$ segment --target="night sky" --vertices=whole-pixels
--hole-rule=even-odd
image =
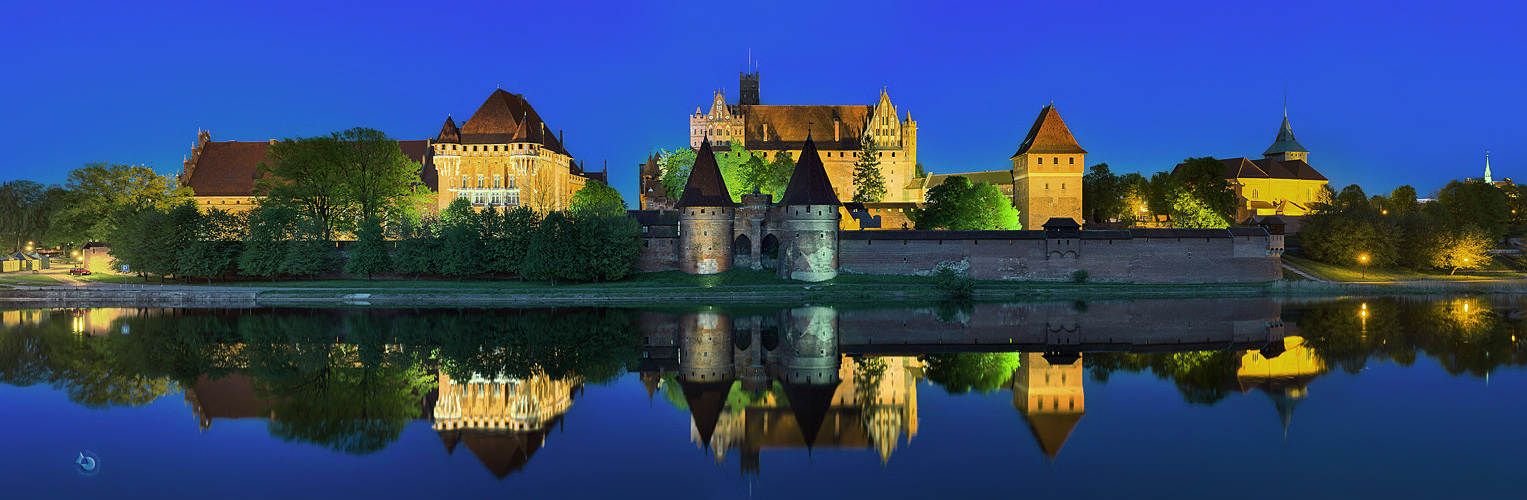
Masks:
[[[1402,2],[998,2],[456,2],[342,4],[229,1],[133,6],[126,2],[12,2],[0,17],[0,133],[14,148],[0,158],[0,180],[25,179],[61,184],[69,170],[96,161],[149,165],[163,174],[178,173],[199,129],[210,129],[213,140],[257,140],[314,135],[359,126],[377,128],[400,140],[433,137],[448,114],[464,121],[497,86],[526,96],[553,129],[564,129],[568,151],[595,170],[608,159],[612,182],[635,204],[635,167],[650,151],[687,145],[687,117],[719,88],[735,103],[737,76],[751,52],[759,64],[763,104],[873,104],[881,87],[920,124],[920,161],[934,173],[1004,169],[1041,107],[1053,101],[1093,163],[1108,162],[1116,172],[1168,170],[1185,156],[1258,157],[1276,136],[1287,88],[1289,115],[1298,138],[1335,188],[1359,182],[1371,195],[1411,183],[1424,197],[1450,179],[1481,176],[1487,149],[1495,176],[1526,178],[1527,43],[1520,31],[1527,2],[1451,2],[1420,9]]]

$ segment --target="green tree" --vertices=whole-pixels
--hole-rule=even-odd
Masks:
[[[659,151],[659,163],[661,167],[662,174],[659,180],[671,196],[675,198],[680,196],[687,181],[691,169],[697,157],[696,151],[688,148],[684,148],[671,152],[664,150]]]
[[[1494,248],[1494,240],[1487,232],[1473,225],[1465,225],[1452,232],[1447,240],[1447,244],[1441,253],[1442,261],[1439,267],[1451,268],[1450,274],[1455,274],[1458,269],[1477,269],[1489,264],[1491,260],[1489,251]]]
[[[1462,182],[1454,180],[1450,182],[1436,194],[1436,202],[1448,211],[1455,224],[1460,225],[1472,224],[1485,231],[1492,239],[1497,240],[1505,236],[1509,228],[1508,224],[1511,218],[1510,209],[1506,194],[1494,185],[1476,181]]]
[[[175,176],[158,174],[148,167],[102,163],[92,163],[70,172],[66,185],[67,194],[54,220],[55,241],[68,241],[81,242],[106,240],[118,218],[112,216],[124,207],[135,211],[148,208],[168,209],[192,194],[190,189],[179,187]]]
[[[1341,210],[1363,212],[1368,212],[1377,211],[1369,198],[1359,185],[1354,184],[1344,187],[1336,196],[1333,203],[1334,209]]]
[[[440,272],[440,257],[441,241],[435,231],[441,226],[440,222],[432,217],[416,219],[409,217],[401,220],[398,224],[398,240],[394,257],[394,267],[400,273],[413,273],[416,280],[423,274],[435,274]]]
[[[316,281],[317,275],[331,272],[337,259],[337,251],[332,241],[326,237],[326,229],[322,220],[312,217],[300,217],[295,220],[287,253],[279,269],[283,274],[305,275]]]
[[[856,202],[878,202],[884,199],[887,192],[884,177],[880,169],[879,150],[877,144],[872,135],[866,134],[861,138],[861,149],[854,163],[854,171],[853,180],[855,191],[852,199]]]
[[[362,221],[357,232],[357,239],[349,248],[348,256],[344,268],[344,273],[356,276],[364,276],[370,279],[374,274],[387,272],[391,270],[393,265],[389,254],[381,221],[373,216]]]
[[[635,273],[637,260],[640,254],[640,226],[634,219],[623,215],[603,215],[594,213],[574,214],[580,245],[579,252],[582,265],[578,269],[581,275],[565,277],[590,281],[613,281],[625,278]]]
[[[1168,196],[1171,201],[1171,214],[1173,226],[1187,228],[1224,228],[1230,226],[1230,221],[1220,213],[1213,210],[1187,190],[1179,186],[1168,192]]]
[[[532,279],[545,279],[555,285],[558,278],[578,275],[582,266],[580,234],[574,221],[565,212],[554,211],[547,214],[541,221],[531,238],[522,273]]]
[[[586,214],[599,216],[625,217],[627,206],[619,192],[615,189],[598,180],[589,180],[584,187],[574,194],[570,207],[571,211],[576,214]]]
[[[1133,226],[1151,220],[1149,207],[1150,191],[1150,181],[1140,173],[1130,172],[1119,177],[1119,183],[1122,194],[1121,201],[1123,209],[1121,219]]]
[[[50,235],[55,214],[62,210],[68,195],[67,191],[57,186],[47,186],[31,181],[18,180],[0,183],[0,248],[8,253],[24,250],[28,241],[38,245],[49,245],[68,241],[55,241]]]
[[[1089,171],[1083,178],[1083,212],[1092,222],[1107,222],[1113,219],[1126,219],[1129,213],[1125,204],[1125,191],[1120,177],[1111,173],[1107,163],[1101,163],[1090,167]]]
[[[1388,197],[1388,203],[1392,214],[1399,215],[1403,215],[1412,214],[1418,212],[1418,207],[1417,194],[1414,188],[1408,185],[1403,185],[1394,189]]]
[[[394,218],[401,215],[417,192],[416,186],[420,181],[421,165],[406,156],[401,150],[398,142],[390,138],[385,133],[372,129],[358,127],[332,134],[332,138],[343,147],[339,149],[341,164],[348,178],[346,196],[355,207],[357,221],[363,221],[369,218]]]
[[[1009,200],[994,187],[986,183],[971,184],[964,176],[951,176],[938,186],[928,190],[928,201],[923,208],[914,209],[912,213],[916,230],[939,229],[964,230],[1021,229],[1017,210],[1013,208]]]
[[[299,217],[293,209],[277,204],[260,204],[249,212],[247,221],[248,231],[243,243],[243,250],[239,257],[238,264],[242,274],[272,278],[281,274],[281,264],[285,260],[291,238],[290,229]]]
[[[491,222],[485,218],[484,225],[488,235],[485,242],[487,259],[486,266],[489,272],[512,274],[521,274],[521,269],[525,261],[529,243],[538,222],[538,218],[534,211],[526,207],[521,206],[507,209],[500,215],[493,218]]]
[[[1225,177],[1225,167],[1221,162],[1211,157],[1186,158],[1173,175],[1175,181],[1208,210],[1228,220],[1234,220],[1239,202],[1229,182]]]
[[[481,218],[467,199],[458,198],[443,211],[441,217],[442,225],[440,261],[440,271],[444,275],[460,277],[485,272],[484,263],[486,252],[483,236]]]
[[[224,276],[231,270],[237,269],[242,246],[241,242],[246,231],[244,216],[215,208],[203,213],[197,214],[192,232],[192,241],[181,253],[180,271],[189,276],[206,276],[209,285],[213,276]],[[182,205],[193,212],[197,209],[193,202],[188,201]],[[178,206],[175,210],[184,210]]]
[[[914,174],[914,178],[924,178],[928,176],[922,164],[919,162],[915,164]]]

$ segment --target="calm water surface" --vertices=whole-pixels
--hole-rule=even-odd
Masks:
[[[921,308],[809,307],[676,307],[665,309],[37,309],[0,311],[0,498],[477,498],[856,498],[874,494],[940,498],[967,492],[1006,496],[1330,498],[1367,497],[1519,497],[1527,436],[1527,338],[1523,331],[1527,300],[1513,297],[1411,297],[1302,301],[1259,299],[929,305]]]

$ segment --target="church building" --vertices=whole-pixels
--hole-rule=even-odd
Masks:
[[[1309,151],[1296,140],[1286,113],[1274,143],[1263,154],[1263,159],[1253,160],[1244,157],[1219,160],[1225,167],[1225,177],[1234,190],[1238,201],[1236,221],[1245,221],[1263,216],[1277,215],[1297,228],[1297,219],[1289,219],[1305,215],[1310,211],[1312,203],[1319,202],[1328,180],[1308,163]]]
[[[853,169],[864,139],[871,138],[877,145],[881,171],[887,192],[882,202],[920,202],[920,192],[903,189],[914,178],[917,161],[917,124],[908,113],[902,116],[883,89],[873,105],[763,105],[759,93],[759,73],[740,74],[740,97],[736,104],[727,104],[725,92],[715,92],[708,110],[698,106],[690,118],[690,147],[696,149],[706,140],[724,153],[734,141],[748,150],[764,153],[768,161],[781,151],[789,152],[798,162],[803,156],[803,148],[808,136],[812,136],[838,199],[846,200],[854,197]]]

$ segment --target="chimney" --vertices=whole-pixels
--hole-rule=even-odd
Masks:
[[[834,141],[841,141],[840,134],[840,122],[838,119],[834,119]]]
[[[563,136],[564,130],[560,129],[559,128],[558,141],[559,144],[564,146],[565,148],[565,143],[563,140],[564,134]]]

